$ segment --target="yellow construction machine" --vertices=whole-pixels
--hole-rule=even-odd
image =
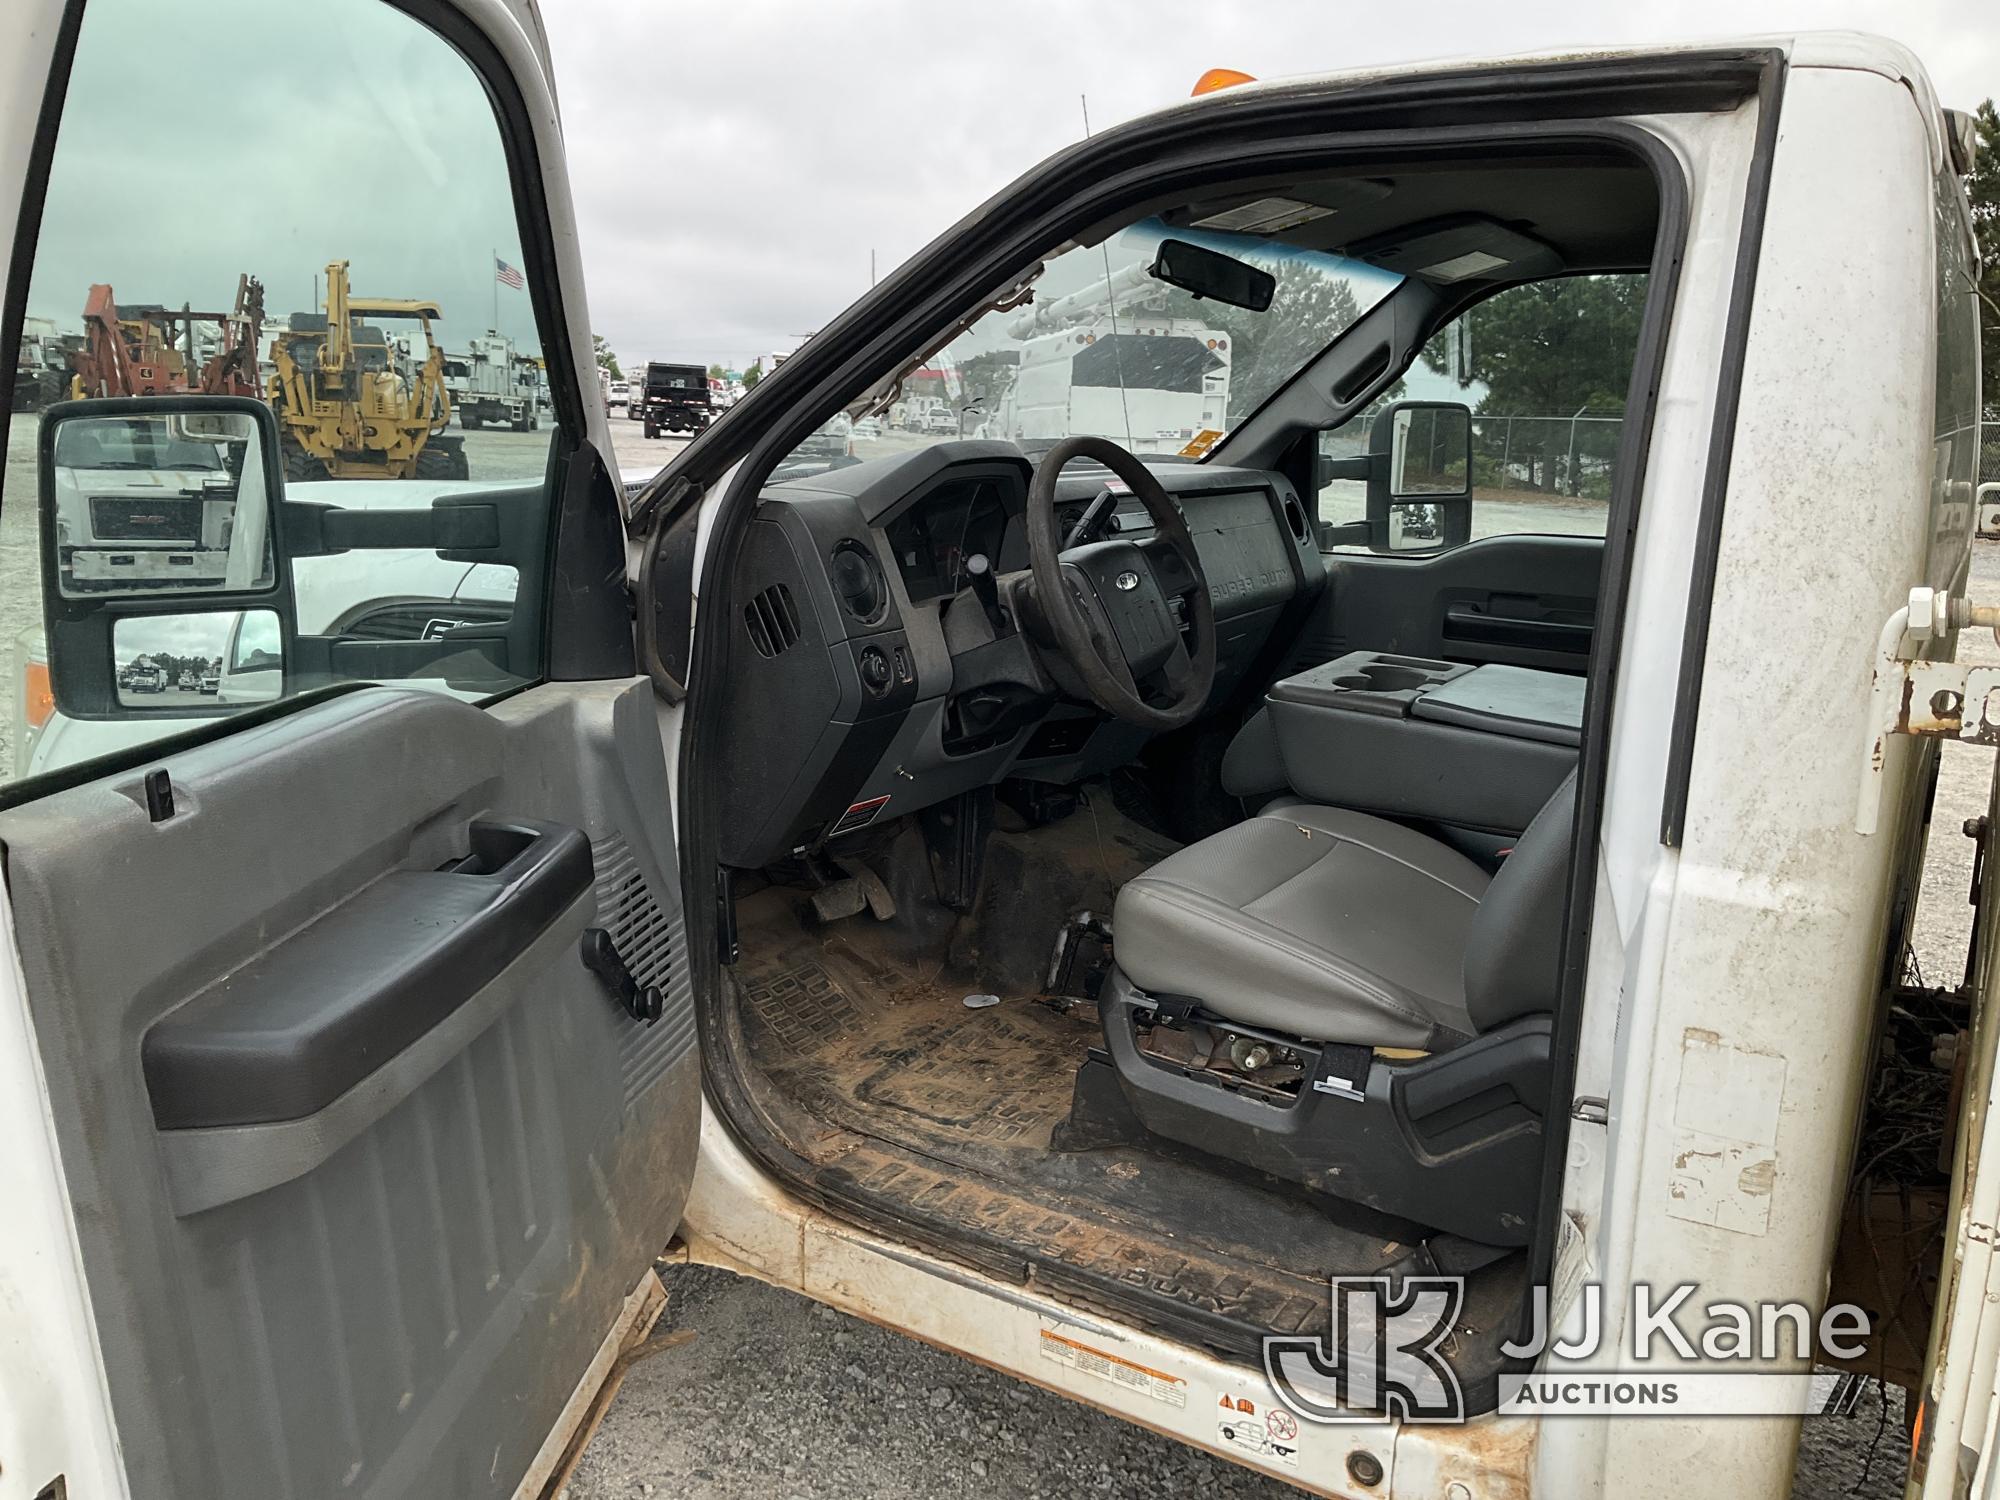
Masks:
[[[363,299],[350,295],[347,261],[328,264],[324,312],[294,314],[272,341],[268,395],[280,425],[287,477],[294,480],[328,478],[469,478],[462,437],[445,433],[452,411],[443,376],[443,357],[431,329],[442,313],[435,302],[406,299]],[[424,349],[422,361],[401,341],[390,338],[380,324],[413,320],[421,326]]]

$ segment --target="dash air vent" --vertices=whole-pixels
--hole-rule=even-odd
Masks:
[[[796,643],[800,634],[800,621],[792,595],[786,586],[782,583],[769,586],[754,596],[743,608],[751,642],[760,655],[768,659],[775,657]]]

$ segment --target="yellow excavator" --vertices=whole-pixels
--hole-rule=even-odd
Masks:
[[[368,478],[469,478],[462,436],[446,434],[452,410],[443,375],[443,357],[431,329],[442,313],[435,302],[407,299],[365,299],[351,296],[346,260],[328,264],[324,312],[295,314],[272,341],[268,396],[279,423],[287,477],[294,480]],[[395,320],[419,323],[426,353],[421,363],[379,326]]]

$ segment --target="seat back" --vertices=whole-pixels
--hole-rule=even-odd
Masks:
[[[1553,1011],[1559,990],[1569,861],[1573,839],[1576,774],[1573,770],[1535,816],[1494,878],[1471,921],[1464,955],[1464,984],[1468,1015],[1481,1034],[1523,1015]]]

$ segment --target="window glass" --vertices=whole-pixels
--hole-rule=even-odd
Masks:
[[[1473,412],[1471,537],[1526,533],[1603,535],[1644,306],[1646,278],[1642,275],[1570,277],[1509,288],[1475,305],[1432,337],[1411,369],[1382,398],[1338,428],[1321,433],[1321,453],[1337,459],[1361,456],[1369,450],[1371,427],[1384,408],[1400,400],[1460,401]],[[1366,483],[1339,477],[1321,487],[1318,512],[1323,525],[1335,526],[1365,519]]]
[[[476,701],[539,676],[539,642],[510,638],[515,598],[544,581],[520,577],[521,538],[545,536],[553,420],[506,156],[489,95],[467,62],[439,36],[382,0],[207,0],[195,7],[144,0],[90,0],[63,106],[28,287],[23,345],[0,497],[0,778],[20,778],[184,730],[246,705],[350,680],[403,679]],[[255,417],[187,419],[171,403],[204,395],[245,398],[273,413],[280,443],[268,454]],[[300,518],[432,511],[499,486],[491,511],[423,525]],[[169,400],[86,422],[64,405],[78,398]],[[139,596],[186,608],[145,627],[118,611]],[[227,107],[198,124],[203,80],[217,81]],[[76,630],[62,616],[94,610],[114,629]],[[43,612],[46,589],[60,609],[53,638]],[[43,425],[49,425],[50,473],[39,471]],[[167,96],[134,80],[180,80]]]
[[[841,413],[796,448],[772,477],[780,483],[860,461],[960,438],[1005,438],[1036,458],[1067,436],[1107,436],[1134,453],[1198,459],[1398,284],[1400,276],[1329,252],[1304,250],[1250,234],[1175,228],[1149,218],[1094,246],[1072,248],[1049,258],[1023,297],[982,313],[942,348],[910,363],[892,397],[856,421]],[[1273,277],[1270,303],[1261,311],[1194,294],[1152,274],[1163,239],[1215,249]]]

